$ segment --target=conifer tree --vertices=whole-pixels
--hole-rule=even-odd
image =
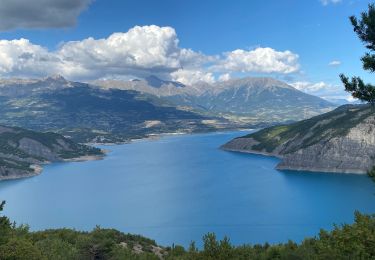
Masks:
[[[360,18],[353,16],[350,17],[351,24],[353,25],[354,31],[369,51],[361,59],[363,64],[363,68],[371,72],[375,72],[375,4],[369,4],[367,12],[362,12]],[[370,103],[371,105],[375,105],[375,86],[370,84],[365,84],[361,78],[357,77],[353,77],[350,79],[341,73],[340,77],[344,85],[347,92],[351,93],[353,97],[357,98],[362,101]]]

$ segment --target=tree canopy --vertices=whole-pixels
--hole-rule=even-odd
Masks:
[[[374,3],[368,6],[368,11],[362,12],[360,18],[353,16],[350,17],[351,24],[353,25],[354,31],[362,42],[369,51],[361,58],[363,64],[363,68],[371,72],[375,72],[375,7]],[[350,79],[343,74],[341,74],[340,77],[344,85],[347,92],[351,93],[353,97],[357,98],[362,101],[370,103],[371,105],[375,105],[375,86],[371,84],[365,84],[361,78],[357,77],[353,77]]]

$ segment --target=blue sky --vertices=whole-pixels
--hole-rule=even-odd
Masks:
[[[53,0],[58,7],[59,1],[67,4],[62,14],[70,12],[62,18],[52,15],[33,25],[28,19],[39,19],[20,14],[19,19],[4,27],[0,33],[0,38],[5,46],[0,52],[12,52],[13,48],[23,48],[23,52],[17,56],[6,54],[12,59],[33,56],[49,60],[48,65],[37,63],[41,61],[27,58],[27,63],[44,68],[39,71],[23,64],[0,66],[0,75],[4,77],[11,76],[41,76],[46,73],[59,71],[44,69],[54,66],[61,69],[61,74],[74,79],[88,79],[104,77],[141,77],[151,73],[182,81],[187,80],[193,72],[196,79],[219,80],[220,75],[227,75],[221,78],[249,76],[271,76],[284,80],[305,91],[324,96],[346,96],[342,93],[338,74],[358,75],[369,81],[373,77],[362,69],[359,58],[364,54],[365,49],[354,33],[348,19],[349,15],[357,15],[366,9],[370,1],[354,0],[261,0],[257,1],[241,0],[232,1],[226,0],[191,0],[187,1],[157,0],[94,0],[76,0],[80,5],[68,5],[72,0]],[[141,27],[151,25],[157,25],[151,31],[159,31],[163,27],[175,29],[168,37],[156,40],[157,44],[161,44],[164,56],[131,66],[122,62],[134,51],[150,48],[150,45],[124,49],[121,53],[130,52],[115,64],[109,59],[123,54],[112,54],[104,49],[106,61],[100,60],[102,66],[108,64],[114,68],[105,73],[97,73],[103,69],[90,67],[84,62],[93,63],[89,58],[101,51],[102,45],[97,39],[106,39],[115,32],[126,33],[137,25]],[[65,67],[68,62],[56,64],[50,60],[64,60],[61,53],[74,52],[74,59],[89,48],[93,49],[91,53],[74,61],[74,73]],[[264,67],[274,63],[261,64],[263,55],[276,55],[275,62],[281,62],[277,68],[268,70]],[[147,29],[135,33],[142,40],[133,42],[126,36],[125,44],[131,45],[135,44],[142,45],[148,38],[142,37],[151,32]],[[3,0],[20,2],[33,2],[39,12],[47,12],[46,0],[27,1],[23,0]],[[63,47],[71,41],[81,42],[91,37],[95,40],[87,44]],[[194,55],[175,59],[175,55],[184,49],[193,51]],[[22,38],[27,39],[28,43],[8,44],[12,40]],[[0,8],[0,14],[4,19],[12,8]],[[178,39],[178,44],[170,50],[166,46]],[[27,4],[23,4],[25,13],[30,13]],[[148,64],[152,61],[158,64],[157,69]],[[230,54],[235,50],[243,50],[234,56]],[[34,45],[44,50],[35,50]],[[255,62],[250,59],[258,59],[260,54],[259,61]],[[174,72],[182,68],[186,71]],[[242,71],[241,66],[247,67]]]

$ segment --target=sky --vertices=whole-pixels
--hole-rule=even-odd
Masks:
[[[349,94],[344,92],[338,74],[343,73],[349,76],[359,76],[371,83],[372,75],[362,69],[360,57],[367,51],[354,33],[348,17],[366,10],[370,1],[354,0],[179,0],[1,0],[0,11],[0,77],[43,77],[53,74],[60,74],[69,79],[85,81],[104,78],[112,78],[125,80],[155,75],[165,79],[179,81],[186,84],[194,84],[200,81],[211,83],[246,76],[265,76],[280,79],[305,92],[327,98],[342,98],[349,99]]]

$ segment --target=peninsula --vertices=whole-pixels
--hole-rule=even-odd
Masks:
[[[281,162],[277,165],[277,169],[284,170],[291,170],[325,172],[350,173],[362,174],[368,172],[375,164],[375,108],[370,105],[344,105],[330,112],[305,120],[296,123],[271,127],[259,131],[242,137],[236,138],[223,145],[221,149],[233,151],[269,155],[281,158]]]

